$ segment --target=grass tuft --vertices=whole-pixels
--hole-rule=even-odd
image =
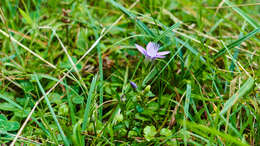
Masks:
[[[5,145],[112,145],[260,145],[260,107],[260,76],[259,5],[257,0],[218,1],[210,0],[199,1],[183,0],[136,0],[74,1],[70,0],[62,1],[23,0],[19,1],[1,0],[0,17],[0,144]],[[147,46],[150,41],[159,45]],[[136,48],[135,43],[146,49]],[[157,53],[156,46],[160,46]]]

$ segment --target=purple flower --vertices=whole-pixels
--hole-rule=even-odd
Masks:
[[[132,88],[137,89],[138,88],[136,84],[134,82],[130,81],[130,86],[131,84]]]
[[[137,44],[135,44],[135,45],[139,52],[140,51],[144,56],[145,54],[145,57],[151,60],[153,60],[157,58],[162,58],[166,57],[163,55],[166,55],[170,53],[170,51],[166,51],[158,52],[158,50],[160,47],[160,45],[156,43],[152,42],[149,42],[146,47],[146,50],[141,46]]]

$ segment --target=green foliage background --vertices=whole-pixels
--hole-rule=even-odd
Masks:
[[[1,0],[0,6],[0,143],[6,145],[13,143],[31,145],[39,144],[48,145],[193,145],[260,145],[260,112],[259,108],[260,100],[260,49],[259,32],[260,8],[257,0],[238,0],[234,1],[222,0],[112,0],[63,0]],[[148,61],[137,50],[134,44],[146,45],[149,41],[158,42],[161,46],[160,51],[172,51],[166,58]],[[136,82],[138,88],[134,89],[130,85],[130,81]]]

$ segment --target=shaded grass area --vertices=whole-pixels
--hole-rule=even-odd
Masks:
[[[27,0],[17,1],[3,0],[0,4],[0,63],[1,67],[0,78],[0,143],[8,144],[78,145],[184,145],[260,145],[259,121],[260,117],[259,103],[260,81],[260,49],[259,32],[260,8],[257,0],[218,1],[212,0],[200,1],[178,0],[134,0],[74,1],[70,0],[62,1]],[[160,44],[160,51],[171,51],[165,58],[149,61],[135,48],[135,44],[145,45],[152,41]],[[130,81],[134,82],[137,87],[131,87]]]

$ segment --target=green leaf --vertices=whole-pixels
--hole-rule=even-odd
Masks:
[[[160,106],[159,107],[159,103],[155,102],[152,102],[148,104],[148,110],[152,111],[156,111],[159,110]]]
[[[144,111],[143,107],[139,105],[136,105],[136,108],[137,112],[141,113],[142,112]]]
[[[15,116],[20,118],[24,118],[27,117],[29,112],[30,112],[30,108],[25,109],[27,110],[18,110],[14,112]]]
[[[131,137],[135,137],[139,134],[135,131],[132,130],[128,132],[128,137],[131,138]]]
[[[11,106],[11,105],[19,109],[23,109],[23,108],[11,99],[6,96],[2,94],[0,94],[0,99],[2,99],[10,103],[10,108]],[[6,104],[5,106],[7,106]],[[1,107],[0,106],[0,108],[1,108]],[[4,109],[3,108],[3,110],[4,110]]]
[[[226,102],[223,109],[221,110],[220,115],[221,115],[225,114],[228,110],[229,109],[238,101],[238,99],[246,95],[252,88],[254,84],[254,79],[251,77],[250,77],[237,92],[230,98]]]
[[[18,122],[14,121],[8,121],[6,117],[5,116],[1,114],[0,117],[0,131],[15,131],[19,129],[20,125]]]
[[[74,126],[73,124],[73,129],[71,137],[72,137],[72,141],[74,145],[85,145],[83,144],[81,139],[83,139],[82,136],[81,132],[80,131],[80,126],[82,122],[82,120],[79,120]]]
[[[84,97],[80,96],[75,96],[72,98],[72,102],[75,104],[83,104],[84,102]]]
[[[58,114],[59,115],[63,116],[68,115],[69,108],[68,108],[67,104],[63,103],[65,104],[63,104],[59,107]]]
[[[156,133],[156,129],[153,125],[151,126],[146,126],[144,129],[144,136],[147,141],[150,141],[155,138],[153,137],[155,136],[157,132]]]
[[[8,121],[1,121],[0,124],[0,130],[3,131],[8,131]]]
[[[33,21],[29,15],[30,14],[25,13],[22,9],[19,8],[19,10],[21,14],[25,20],[29,25],[33,25]]]
[[[87,37],[87,33],[85,29],[82,30],[82,28],[79,32],[76,43],[77,47],[80,48],[81,52],[83,52],[82,56],[84,53],[84,49],[88,48],[87,47],[87,43],[86,39]]]
[[[73,67],[70,61],[68,61],[70,60],[66,58],[65,61],[61,62],[59,66],[62,68],[66,69],[70,70],[69,69]],[[78,63],[77,62],[77,60],[75,56],[72,56],[71,58],[74,64]],[[81,70],[82,68],[82,66],[79,62],[76,66],[77,70]],[[74,69],[73,71],[75,71]]]
[[[61,95],[58,93],[50,93],[49,95],[49,99],[51,103],[54,103],[58,105],[62,103],[61,99]]]
[[[160,131],[160,135],[168,137],[172,135],[172,134],[171,130],[170,130],[166,128],[162,128]]]
[[[11,121],[7,122],[7,127],[6,131],[15,131],[19,129],[20,125],[17,121]]]
[[[146,118],[146,117],[141,115],[140,113],[136,113],[135,115],[135,119],[146,122],[147,122],[151,119]]]
[[[5,103],[0,103],[0,110],[7,111],[17,111],[17,107],[16,107],[13,105],[9,103],[3,102]]]
[[[22,88],[24,91],[25,92],[27,93],[34,90],[33,84],[31,82],[24,80],[25,81],[21,81],[20,84]]]
[[[4,116],[6,115],[0,114],[0,122],[3,121],[7,121],[7,118]]]
[[[119,112],[115,115],[115,121],[120,122],[124,120],[122,119],[124,119],[122,114]]]

